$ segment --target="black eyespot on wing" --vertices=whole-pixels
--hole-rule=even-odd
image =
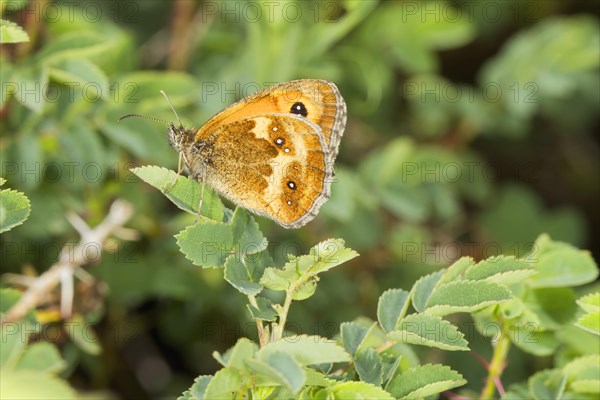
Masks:
[[[297,102],[292,105],[292,106],[290,110],[291,113],[305,117],[307,117],[308,113],[306,108],[305,105],[301,102]]]
[[[296,190],[297,186],[296,186],[295,182],[291,181],[288,181],[287,184],[288,188],[293,189],[291,190]]]

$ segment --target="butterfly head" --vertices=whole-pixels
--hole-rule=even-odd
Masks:
[[[185,147],[190,145],[193,141],[195,131],[193,130],[184,128],[182,124],[177,127],[174,123],[169,123],[168,128],[167,134],[170,145],[178,152],[182,152]]]

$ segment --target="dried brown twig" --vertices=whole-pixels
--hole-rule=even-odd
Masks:
[[[60,283],[61,287],[61,316],[66,317],[71,315],[73,300],[73,275],[84,279],[90,275],[80,267],[90,262],[98,260],[98,254],[93,258],[89,256],[89,248],[94,246],[102,248],[105,242],[111,234],[126,240],[134,240],[137,236],[137,232],[123,227],[133,213],[133,207],[128,202],[121,200],[116,200],[111,206],[108,214],[104,220],[92,230],[80,217],[73,213],[68,214],[67,218],[73,227],[77,230],[81,237],[78,244],[67,244],[63,247],[58,261],[39,277],[24,279],[18,275],[12,274],[4,274],[8,280],[25,284],[27,288],[18,302],[11,307],[0,320],[1,324],[17,321],[24,317],[27,312],[39,305],[44,298]]]

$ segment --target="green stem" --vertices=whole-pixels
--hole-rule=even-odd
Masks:
[[[279,320],[277,325],[274,329],[274,341],[282,339],[283,335],[284,328],[286,323],[287,317],[292,300],[292,297],[295,290],[295,285],[293,285],[286,291],[286,295],[284,303],[279,312]]]
[[[481,393],[480,400],[488,400],[492,399],[495,393],[496,386],[496,382],[500,377],[503,371],[511,344],[509,335],[505,332],[503,330],[498,341],[495,343],[493,355],[488,370],[488,375],[486,384]]]
[[[268,342],[267,335],[268,337],[268,332],[265,331],[265,327],[260,319],[255,319],[259,341],[261,347],[264,347]],[[257,304],[255,296],[251,295],[248,295],[249,303],[254,307],[258,309],[258,304]]]

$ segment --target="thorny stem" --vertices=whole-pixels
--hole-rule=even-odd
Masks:
[[[493,398],[495,393],[496,388],[501,396],[505,393],[500,381],[500,377],[506,364],[506,360],[510,347],[511,342],[508,334],[503,331],[499,339],[494,345],[493,355],[488,370],[488,375],[486,384],[481,393],[480,399],[485,400],[489,400]]]

